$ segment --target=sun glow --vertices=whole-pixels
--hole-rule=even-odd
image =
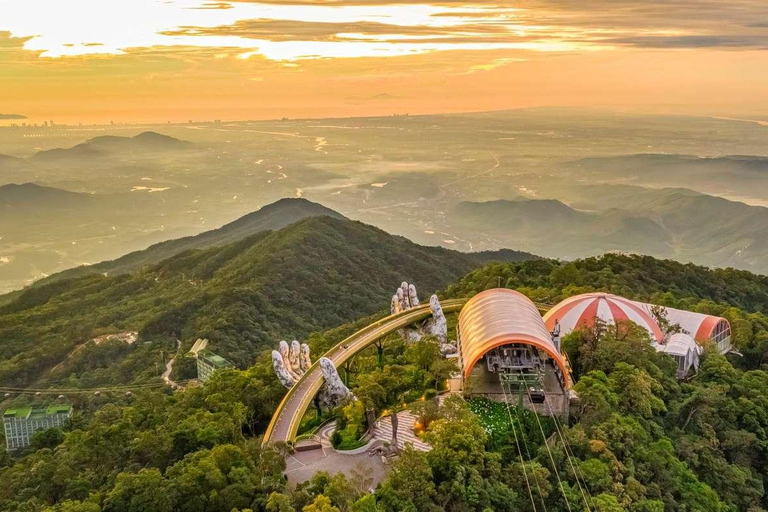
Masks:
[[[320,116],[488,110],[549,104],[610,105],[658,104],[694,105],[693,110],[712,108],[712,96],[735,104],[752,115],[756,104],[765,105],[767,27],[768,5],[764,0],[739,0],[739,10],[721,2],[671,2],[656,0],[615,0],[607,11],[604,0],[513,0],[504,2],[485,0],[1,0],[0,9],[0,112],[25,114],[29,119],[65,121],[126,119],[135,120]]]
[[[478,50],[520,49],[551,51],[564,51],[575,48],[574,44],[562,41],[515,41],[527,33],[526,28],[515,22],[516,9],[441,6],[429,4],[328,6],[324,5],[282,5],[251,3],[226,3],[226,8],[215,8],[203,0],[110,0],[26,0],[0,3],[0,31],[9,31],[13,37],[28,38],[23,47],[49,58],[86,55],[120,54],[135,48],[166,47],[198,47],[243,49],[245,56],[260,55],[272,60],[396,56],[457,49]],[[280,33],[228,33],[227,28],[246,21],[287,23],[296,25],[308,32],[305,40],[300,35],[291,40],[281,40]],[[358,24],[387,28],[383,33],[351,32]],[[312,30],[323,31],[334,26],[343,29],[324,38],[313,37]],[[485,33],[484,27],[493,27]]]

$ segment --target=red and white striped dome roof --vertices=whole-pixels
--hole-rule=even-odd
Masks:
[[[561,335],[565,335],[576,329],[593,326],[597,317],[605,322],[615,324],[622,321],[631,321],[648,331],[652,338],[658,343],[663,343],[663,334],[657,323],[650,314],[636,303],[622,297],[605,293],[588,293],[571,297],[564,300],[547,312],[544,317],[545,325],[551,332],[554,328],[557,320],[561,326]]]

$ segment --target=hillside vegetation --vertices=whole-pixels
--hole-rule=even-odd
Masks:
[[[304,218],[315,216],[327,216],[343,220],[343,215],[321,205],[304,199],[284,198],[214,230],[206,231],[197,235],[164,241],[153,245],[144,250],[133,252],[116,259],[59,273],[55,278],[59,279],[73,275],[79,275],[89,273],[106,273],[113,274],[129,272],[146,265],[153,264],[185,251],[225,245],[264,231],[278,230]]]
[[[470,255],[439,248],[424,247],[361,223],[327,216],[306,218],[278,231],[266,231],[226,245],[186,251],[135,272],[113,276],[93,274],[28,288],[0,308],[0,384],[17,385],[66,379],[73,385],[140,381],[160,374],[156,364],[165,364],[160,352],[176,352],[176,338],[188,347],[198,337],[210,338],[212,349],[243,368],[249,366],[263,349],[272,348],[282,338],[301,338],[313,331],[349,322],[359,317],[388,309],[390,296],[402,280],[418,283],[422,295],[444,287],[484,261],[523,259],[531,256],[511,251]],[[125,347],[103,347],[85,346],[70,363],[49,371],[97,334],[138,330],[141,339],[127,356]],[[75,365],[81,357],[90,361]]]

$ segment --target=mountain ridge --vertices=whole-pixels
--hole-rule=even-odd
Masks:
[[[393,292],[403,279],[417,284],[422,296],[439,290],[485,262],[525,260],[534,256],[506,251],[495,253],[467,254],[438,247],[421,246],[358,221],[324,215],[306,217],[276,231],[263,231],[227,244],[187,250],[130,273],[111,275],[96,273],[48,281],[13,294],[0,307],[0,383],[30,384],[65,359],[72,350],[103,331],[139,331],[142,342],[152,342],[157,349],[170,350],[166,345],[179,339],[188,344],[201,336],[211,340],[211,347],[241,367],[249,366],[258,354],[284,337],[300,337],[386,309]],[[58,372],[50,378],[67,378],[67,373]]]
[[[38,152],[31,156],[29,160],[53,163],[60,159],[83,158],[97,158],[107,156],[110,152],[118,150],[123,151],[157,152],[189,149],[194,147],[193,143],[151,131],[146,131],[132,137],[127,137],[111,135],[105,135],[89,139],[84,142],[68,148],[57,148]]]

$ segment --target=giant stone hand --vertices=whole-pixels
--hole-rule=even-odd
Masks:
[[[272,354],[272,362],[275,373],[282,384],[289,389],[295,385],[297,381],[288,371],[283,357],[279,351],[273,349]]]
[[[284,363],[286,369],[293,379],[296,381],[301,377],[294,369],[291,359],[291,351],[290,347],[286,341],[281,341],[279,345],[279,351]]]
[[[279,350],[272,350],[272,358],[273,368],[280,381],[285,387],[290,389],[308,369],[311,365],[308,345],[299,343],[296,339],[289,346],[286,341],[281,341],[279,345]]]
[[[420,305],[415,286],[404,281],[393,296],[391,300],[391,313],[394,314],[409,310]],[[420,340],[422,336],[417,327],[406,327],[397,331],[403,339],[408,342],[415,342]]]
[[[290,346],[289,353],[289,361],[291,368],[296,375],[301,376],[304,372],[301,367],[300,361],[301,353],[300,355],[301,350],[299,342],[297,340],[293,340]]]
[[[304,373],[312,366],[309,346],[294,340],[290,346],[284,340],[279,343],[279,350],[272,350],[272,362],[275,373],[282,384],[289,389],[293,387]],[[327,358],[321,358],[319,362],[320,369],[325,380],[319,394],[320,404],[327,409],[331,409],[340,405],[352,397],[351,393],[339,376],[336,368],[331,360]]]
[[[439,343],[443,344],[447,343],[447,321],[437,296],[433,294],[430,298],[430,309],[432,313],[432,317],[426,320],[422,328],[422,330],[425,334],[436,337]]]
[[[321,405],[329,409],[335,408],[342,404],[351,398],[352,394],[340,377],[334,364],[330,359],[324,357],[319,360],[319,364],[325,380],[323,387],[320,392],[320,397]]]
[[[418,341],[424,336],[434,336],[442,346],[448,344],[447,327],[447,321],[443,312],[442,308],[436,295],[430,296],[430,309],[432,312],[432,316],[419,324],[404,328],[398,331],[403,339],[408,342],[413,342]],[[394,314],[411,309],[420,305],[415,285],[408,283],[404,281],[393,296],[391,302],[391,313]]]
[[[306,372],[312,364],[310,357],[310,350],[308,345],[305,343],[300,345],[300,365],[302,372]]]

